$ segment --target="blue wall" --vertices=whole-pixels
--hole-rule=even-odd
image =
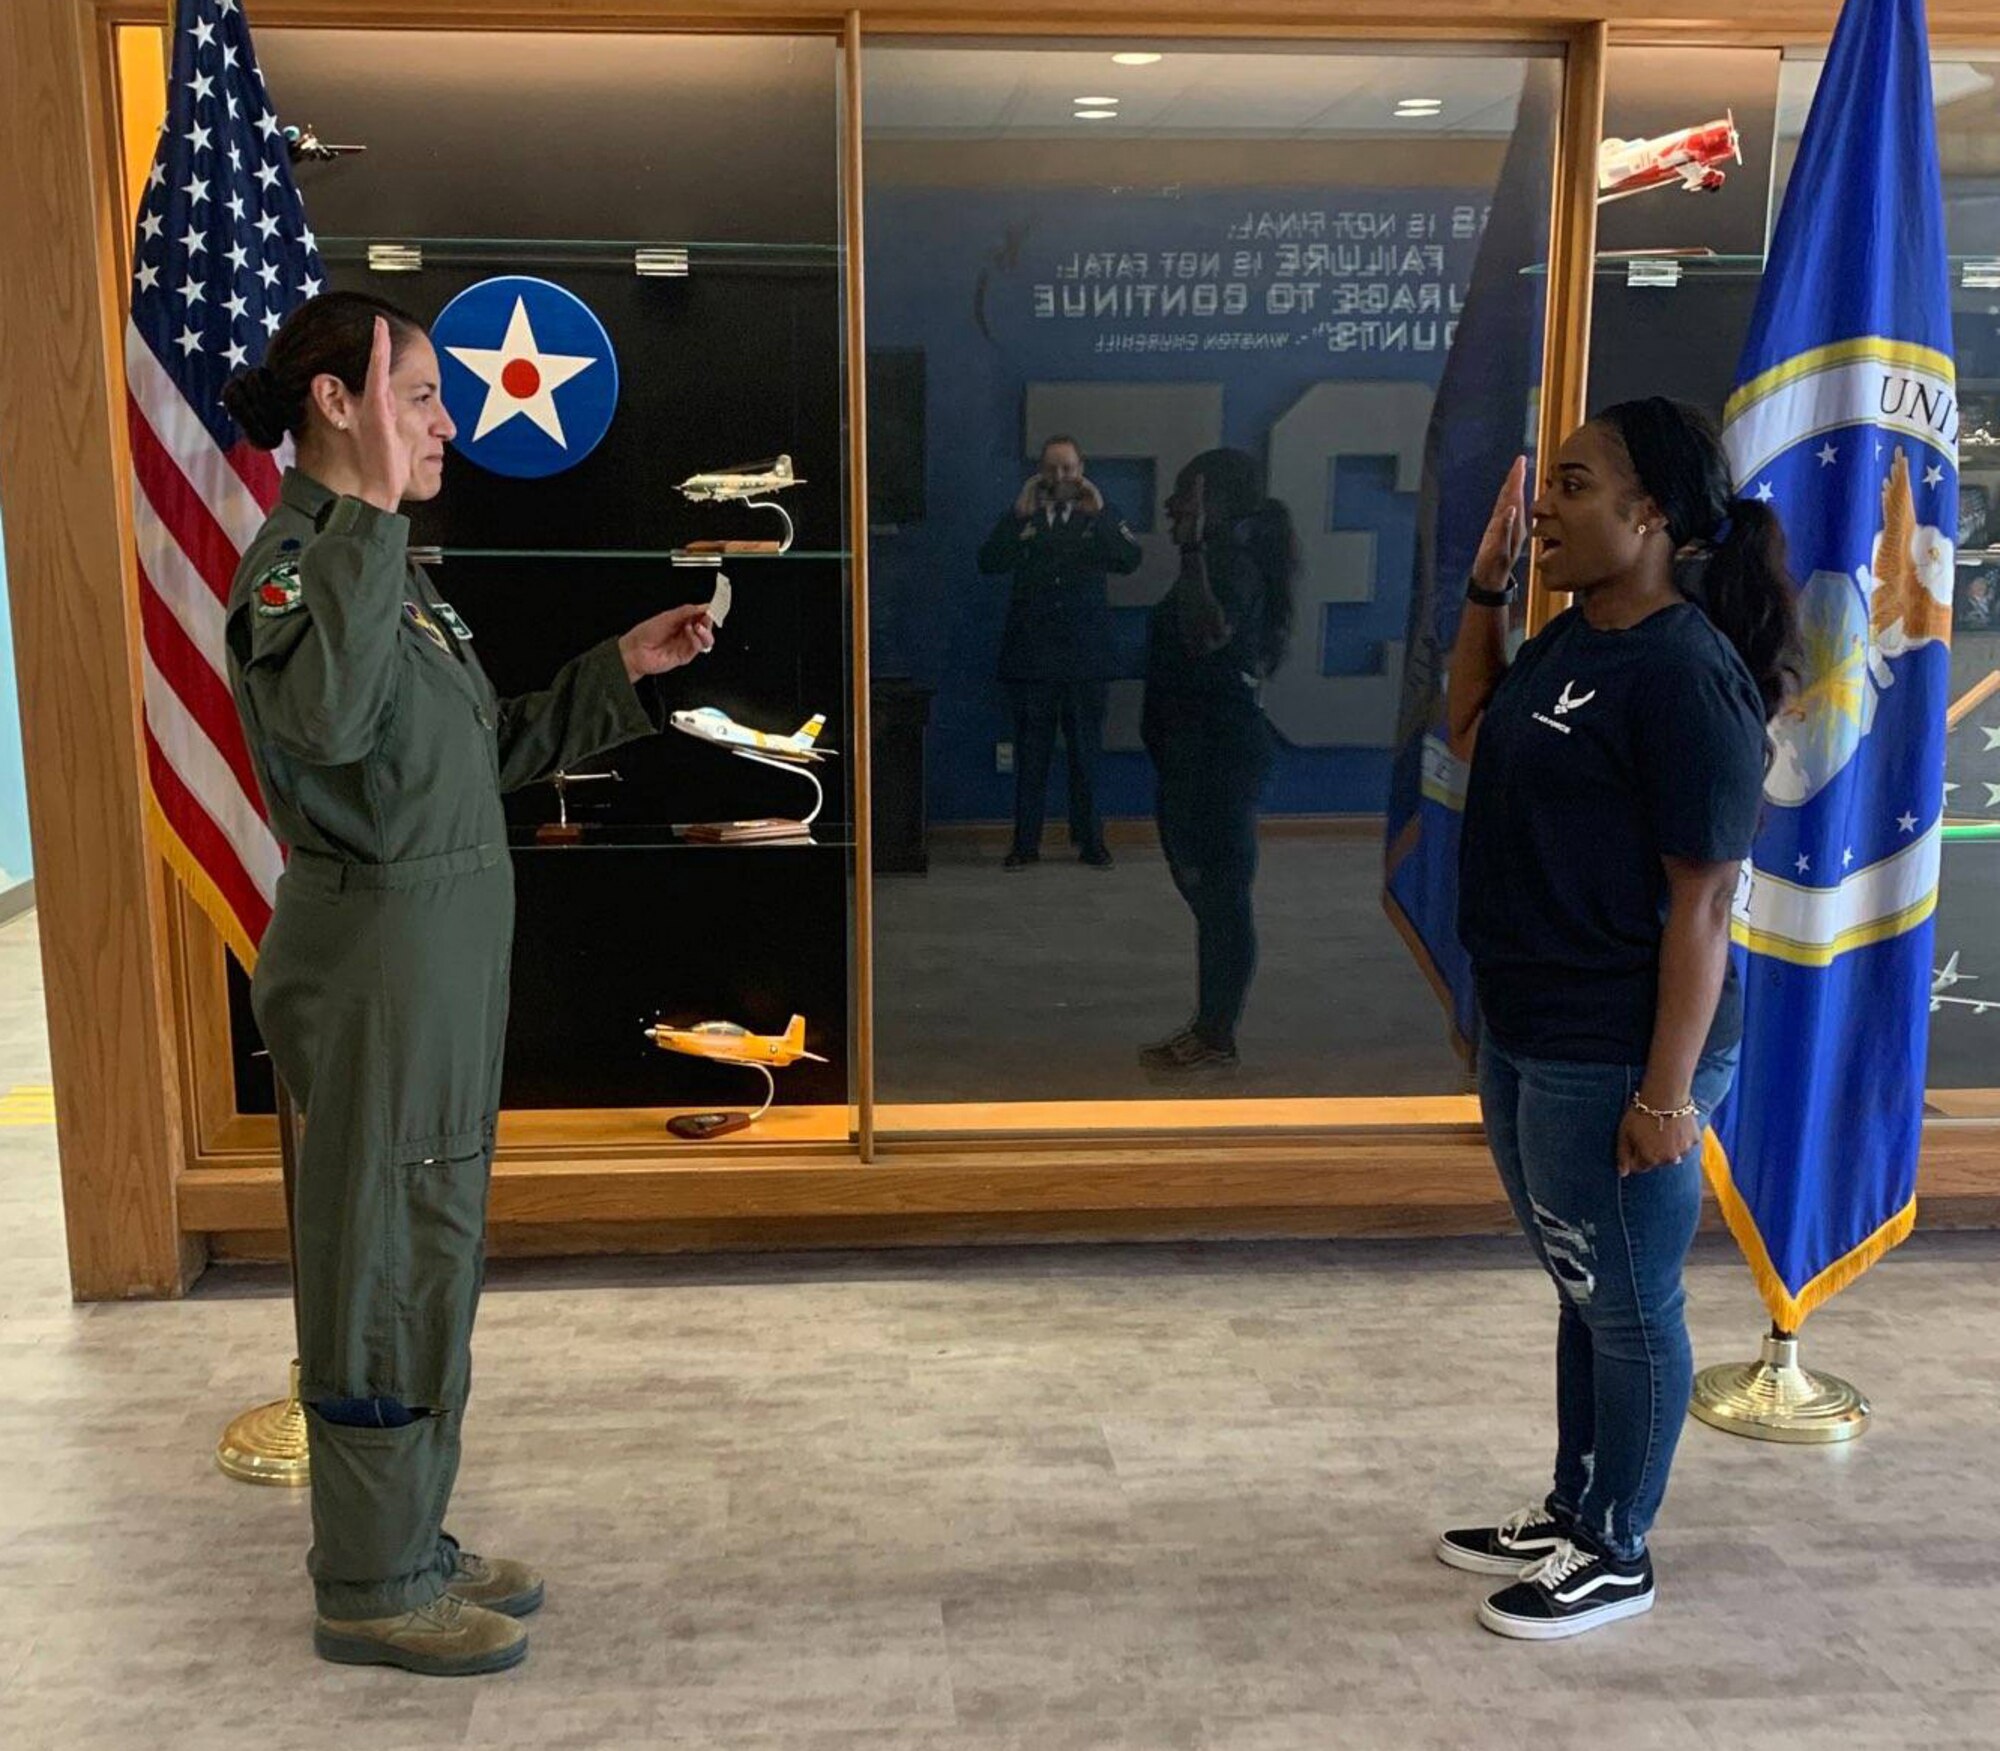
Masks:
[[[1097,189],[889,189],[877,184],[868,204],[869,348],[922,348],[926,359],[927,517],[872,540],[873,658],[877,675],[908,675],[936,689],[928,748],[928,810],[933,821],[998,820],[1011,812],[1012,778],[995,772],[994,746],[1012,733],[995,672],[1008,580],[980,577],[974,552],[1031,467],[1022,423],[1028,381],[1205,382],[1224,386],[1224,440],[1263,458],[1271,426],[1314,382],[1393,379],[1436,385],[1477,246],[1488,190],[1435,188],[1189,189],[1170,198]],[[1416,494],[1396,492],[1391,462],[1349,457],[1334,478],[1331,527],[1377,533],[1372,600],[1329,607],[1320,624],[1299,624],[1327,676],[1376,672],[1383,644],[1406,634]],[[1385,804],[1387,750],[1283,747],[1264,801],[1276,812],[1376,812]],[[1166,487],[1146,465],[1099,460],[1089,472],[1135,529],[1153,529]],[[1099,793],[1110,815],[1150,814],[1153,776],[1143,753],[1107,754]],[[1219,289],[1241,310],[1157,312],[1160,288],[1202,282]],[[1358,293],[1432,306],[1369,319],[1331,306]],[[1126,674],[1140,674],[1145,609],[1119,610]],[[1347,252],[1287,278],[1283,246],[1315,241]],[[1363,213],[1394,224],[1389,238],[1342,237]],[[1111,310],[1101,295],[1119,284],[1152,288]],[[1298,227],[1286,241],[1269,234],[1273,221]]]
[[[31,876],[32,869],[10,606],[8,601],[4,544],[0,542],[0,892]]]

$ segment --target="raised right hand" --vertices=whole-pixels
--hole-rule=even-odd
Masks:
[[[1481,588],[1494,591],[1505,590],[1527,540],[1526,457],[1518,455],[1498,495],[1472,567],[1473,581]]]
[[[388,321],[379,315],[375,319],[368,370],[357,413],[356,441],[362,485],[361,497],[381,510],[397,512],[409,487],[418,446],[417,439],[402,429],[397,402],[391,385],[392,345]]]
[[[1021,519],[1034,515],[1038,507],[1041,484],[1040,474],[1032,477],[1025,483],[1014,504],[1014,514]]]

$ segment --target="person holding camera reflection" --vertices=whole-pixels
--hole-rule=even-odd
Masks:
[[[1174,1078],[1235,1069],[1238,1061],[1235,1033],[1256,968],[1257,948],[1252,892],[1258,862],[1257,804],[1273,758],[1273,733],[1259,701],[1260,686],[1282,663],[1291,632],[1298,548],[1290,516],[1283,504],[1266,497],[1257,463],[1240,449],[1207,450],[1182,468],[1166,507],[1182,560],[1176,582],[1150,615],[1141,736],[1158,772],[1157,817],[1161,845],[1176,886],[1197,925],[1197,1008],[1188,1024],[1139,1052],[1148,1071]]]
[[[1104,870],[1112,866],[1094,793],[1109,681],[1116,671],[1107,575],[1133,573],[1142,558],[1137,542],[1084,472],[1084,458],[1074,438],[1053,435],[1043,444],[1039,466],[981,546],[977,565],[985,575],[1010,575],[1013,581],[998,667],[1014,717],[1015,801],[1013,839],[1003,867],[1015,871],[1038,861],[1048,772],[1059,727],[1067,750],[1070,836],[1083,864]]]

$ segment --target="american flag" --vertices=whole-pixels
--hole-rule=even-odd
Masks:
[[[257,362],[286,312],[321,289],[323,271],[290,169],[288,147],[257,68],[240,0],[176,0],[167,111],[138,220],[126,355],[143,646],[144,721],[153,820],[163,851],[247,967],[268,922],[283,858],[266,819],[225,673],[225,609],[234,569],[279,491],[277,461],[247,445],[218,399],[224,382],[237,369]]]

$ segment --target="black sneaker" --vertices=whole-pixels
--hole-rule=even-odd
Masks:
[[[1496,1526],[1448,1530],[1438,1537],[1435,1553],[1442,1563],[1473,1573],[1518,1576],[1551,1553],[1568,1538],[1568,1526],[1541,1502],[1510,1515]]]
[[[1479,1622],[1494,1633],[1515,1639],[1551,1640],[1571,1637],[1651,1610],[1656,1596],[1649,1555],[1626,1561],[1570,1540],[1512,1585],[1489,1597],[1478,1609]]]
[[[1009,852],[1003,860],[1003,869],[1009,871],[1021,869],[1040,862],[1039,853],[1014,849]]]
[[[1084,866],[1105,871],[1114,867],[1114,860],[1107,848],[1100,846],[1082,851],[1079,855],[1079,860]]]

